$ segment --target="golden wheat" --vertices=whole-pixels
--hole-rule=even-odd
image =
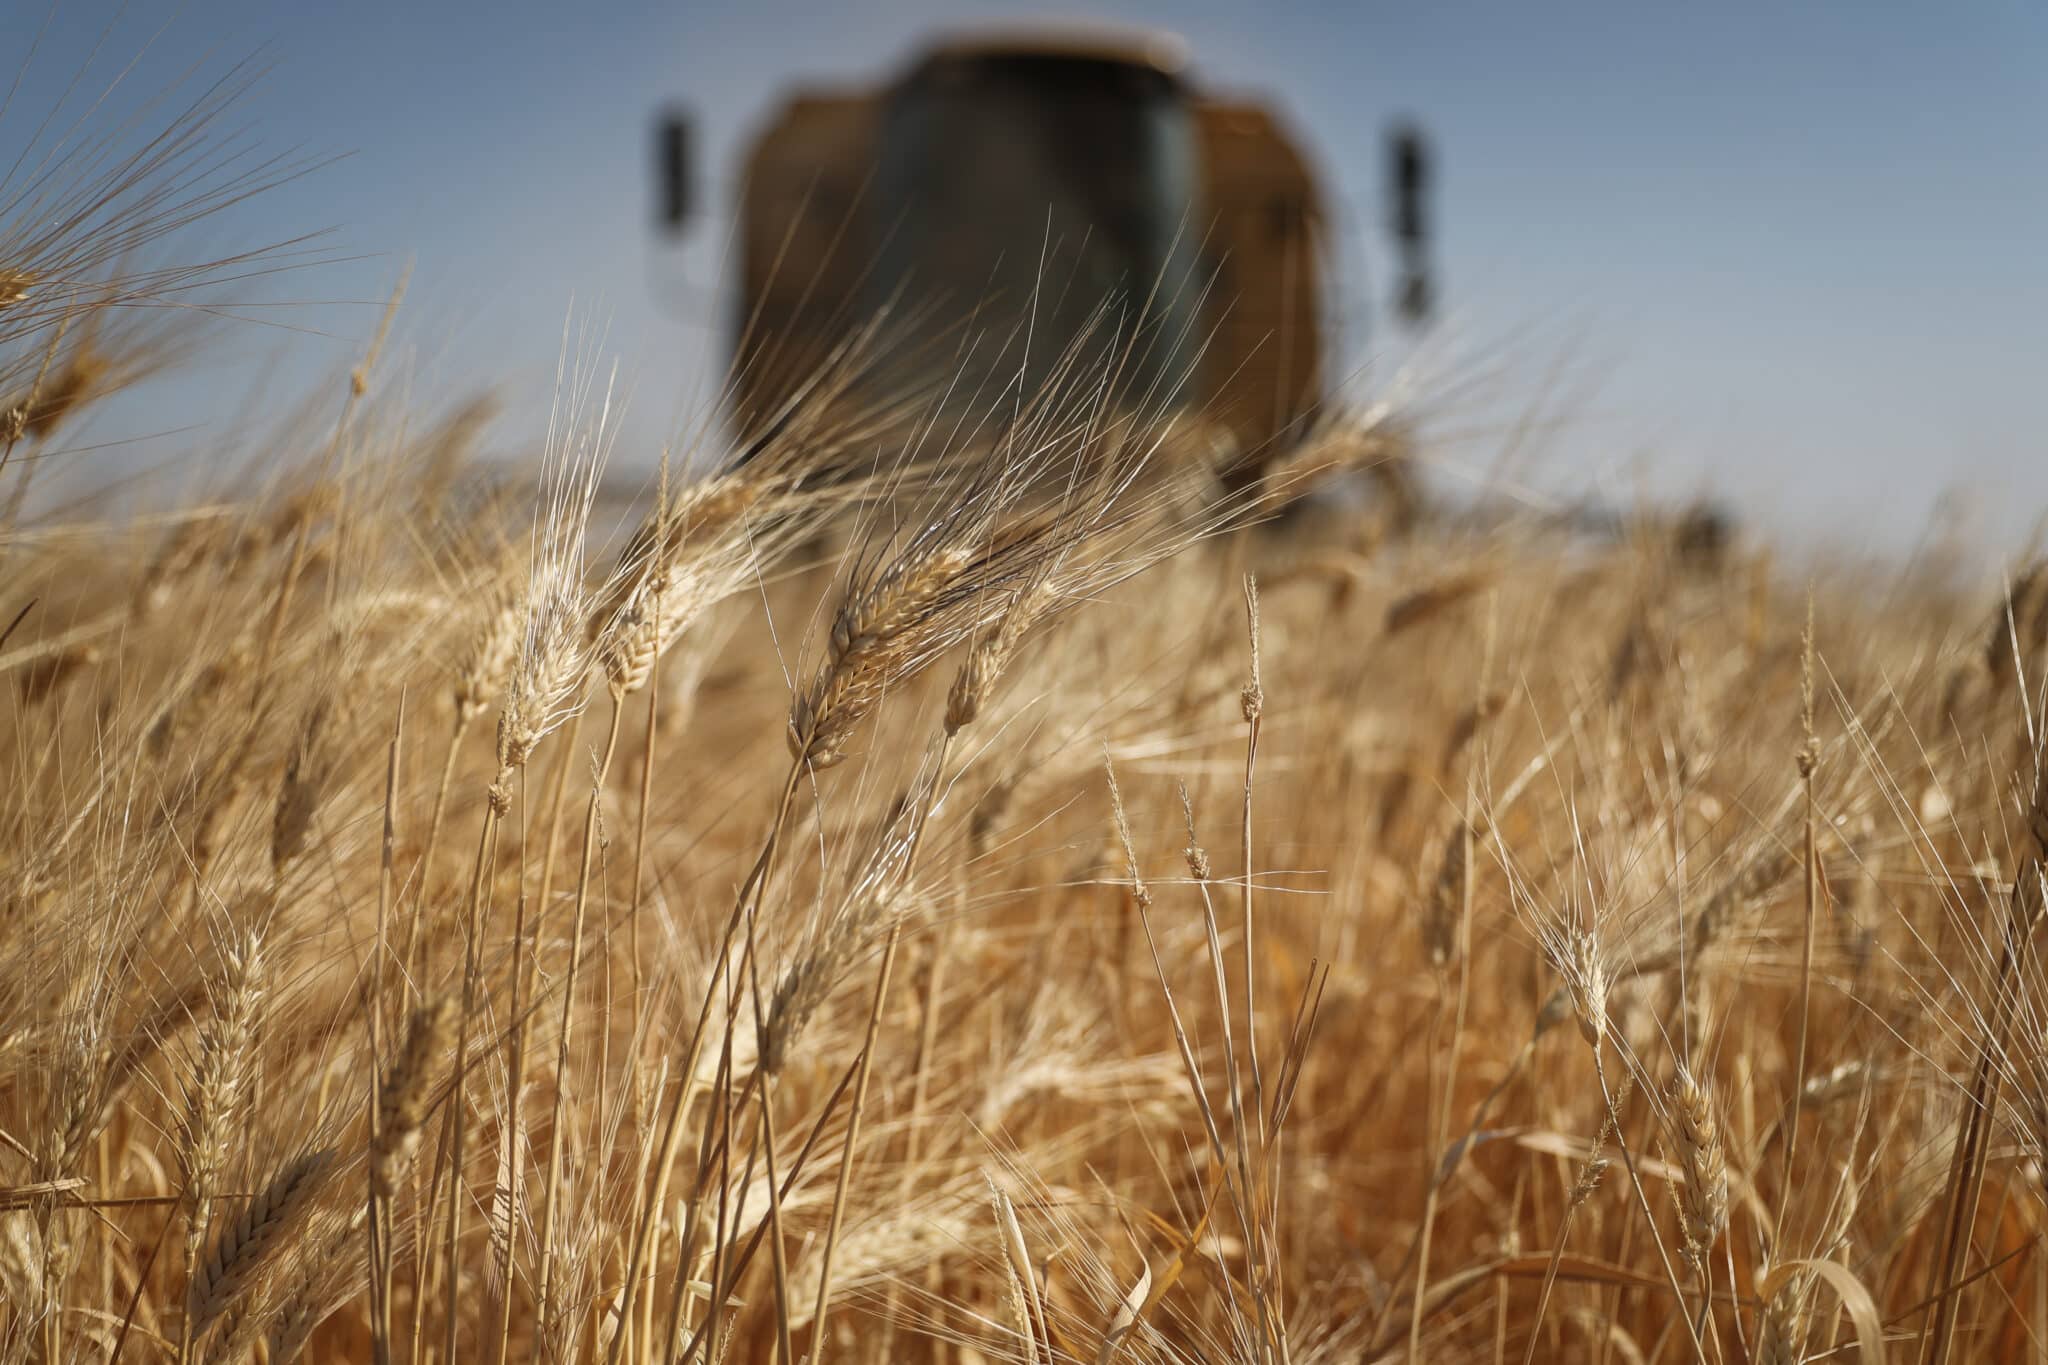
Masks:
[[[1607,537],[1524,518],[1434,517],[1418,471],[1431,452],[1395,410],[1329,415],[1249,492],[1219,486],[1227,442],[1207,415],[1118,411],[1080,367],[948,429],[924,386],[884,391],[887,327],[861,327],[782,411],[749,415],[730,461],[659,489],[609,544],[592,512],[616,423],[602,368],[572,345],[550,430],[493,432],[538,470],[466,465],[491,409],[476,399],[410,415],[375,346],[320,397],[343,415],[280,425],[260,487],[182,508],[42,502],[28,485],[87,414],[177,349],[120,310],[186,295],[98,235],[153,221],[88,176],[74,228],[0,227],[0,716],[10,768],[0,807],[0,1362],[538,1359],[553,1362],[1098,1360],[1102,1365],[1597,1358],[1802,1361],[1916,1348],[1922,1362],[2023,1357],[2048,1321],[2037,1251],[2048,1229],[2048,980],[2039,957],[2048,817],[2037,700],[2048,663],[2048,573],[1982,561],[1975,581],[1902,566],[1887,583],[1819,561],[1794,585],[1771,550],[1679,518]],[[1371,474],[1368,511],[1302,505],[1314,490]],[[181,202],[175,157],[140,163],[155,205]]]

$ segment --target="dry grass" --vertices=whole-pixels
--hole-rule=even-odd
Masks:
[[[1394,510],[1348,523],[1300,511],[1319,483],[1407,451],[1384,414],[1330,422],[1261,484],[1226,496],[1195,457],[1208,446],[1186,415],[1110,411],[1076,373],[964,433],[921,429],[915,400],[848,406],[885,332],[856,337],[738,461],[707,474],[665,471],[641,525],[604,544],[591,505],[613,425],[603,372],[573,353],[528,506],[467,462],[489,414],[474,403],[418,423],[380,398],[376,352],[335,389],[342,416],[283,434],[263,492],[130,522],[33,512],[26,485],[79,413],[160,356],[164,334],[126,329],[124,307],[179,297],[208,270],[138,270],[109,243],[0,229],[0,380],[23,391],[0,451],[0,1274],[0,1361],[1159,1361],[2024,1359],[2048,1357],[2048,985],[2037,949],[2048,803],[2038,730],[2048,646],[2048,573],[1978,584],[1924,564],[1788,580],[1761,547],[1701,546],[1678,524],[1601,542],[1524,522],[1433,521],[1402,473]],[[8,201],[100,204],[72,229],[146,245],[177,160]]]

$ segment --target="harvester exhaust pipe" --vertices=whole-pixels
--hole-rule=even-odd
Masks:
[[[1400,260],[1400,281],[1395,303],[1397,314],[1412,327],[1428,321],[1434,302],[1429,256],[1429,210],[1431,159],[1426,139],[1418,125],[1401,123],[1390,132],[1388,140],[1389,202],[1393,205],[1391,226]]]

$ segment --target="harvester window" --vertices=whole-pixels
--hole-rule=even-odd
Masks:
[[[1196,196],[1199,168],[1193,121],[1180,86],[1160,71],[1112,58],[995,53],[936,58],[899,85],[883,111],[873,206],[875,238],[883,244],[869,282],[873,303],[895,302],[937,329],[973,317],[978,363],[999,384],[1021,374],[1033,390],[1058,369],[1063,353],[1078,344],[1083,366],[1107,362],[1126,347],[1126,379],[1153,399],[1187,384],[1199,342],[1195,320],[1199,279]]]

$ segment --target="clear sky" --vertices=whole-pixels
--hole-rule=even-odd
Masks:
[[[264,147],[350,155],[209,227],[210,240],[238,243],[333,227],[332,245],[366,257],[291,280],[282,293],[305,300],[375,300],[414,262],[404,326],[420,386],[439,392],[499,380],[515,400],[512,431],[543,409],[569,308],[607,318],[632,401],[620,460],[650,460],[664,433],[709,403],[719,373],[726,210],[741,147],[789,83],[884,77],[936,27],[1082,15],[1172,29],[1187,38],[1198,82],[1268,96],[1314,153],[1343,225],[1336,248],[1354,313],[1388,277],[1379,190],[1384,125],[1406,113],[1429,128],[1441,161],[1438,251],[1446,316],[1433,367],[1437,391],[1497,363],[1507,378],[1467,403],[1468,429],[1536,396],[1553,427],[1518,478],[1622,502],[1641,491],[1714,491],[1778,527],[1876,548],[1905,546],[1951,491],[1969,497],[1971,524],[2002,541],[2028,536],[2048,493],[2048,7],[2015,0],[1960,6],[1808,5],[1115,3],[1087,11],[910,0],[873,4],[438,3],[193,0],[175,7],[82,0],[0,2],[0,52],[19,53],[40,29],[41,46],[0,132],[9,161],[103,35],[85,84],[95,89],[147,45],[127,90],[159,89],[196,60],[216,69],[255,53],[271,70],[244,110]],[[671,100],[696,113],[705,214],[682,250],[662,248],[652,228],[649,135],[655,109]],[[308,306],[285,317],[317,334],[289,342],[286,374],[350,363],[379,310],[360,302]],[[243,384],[285,334],[253,329],[236,342],[245,369],[174,390],[158,410],[217,421],[223,384]],[[1369,380],[1394,368],[1391,324],[1353,337]],[[1481,436],[1445,448],[1446,471],[1488,466],[1502,442]]]

